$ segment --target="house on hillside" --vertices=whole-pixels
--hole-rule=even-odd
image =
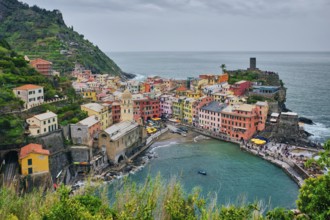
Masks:
[[[21,171],[22,175],[28,175],[45,172],[49,172],[49,154],[50,154],[48,150],[42,149],[42,145],[38,144],[31,143],[21,148],[19,156],[19,163],[21,167]]]
[[[30,61],[30,65],[35,68],[38,72],[45,76],[51,76],[53,75],[52,62],[39,58]]]
[[[24,108],[28,109],[34,106],[40,105],[40,104],[44,103],[44,90],[42,86],[35,85],[31,84],[27,84],[22,86],[14,88],[13,91],[16,97],[20,98],[23,102],[24,100]]]
[[[29,129],[30,135],[35,136],[47,133],[54,131],[58,129],[58,122],[57,115],[54,113],[50,111],[46,111],[48,112],[40,114],[27,119],[26,121],[29,125]]]

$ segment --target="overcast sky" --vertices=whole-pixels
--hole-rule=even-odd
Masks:
[[[63,14],[64,19],[67,25],[72,27],[104,51],[330,51],[330,0],[21,0],[30,5],[37,5],[48,10],[59,9]]]

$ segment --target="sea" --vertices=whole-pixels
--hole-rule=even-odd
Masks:
[[[120,67],[123,71],[136,74],[136,80],[142,80],[149,76],[159,76],[167,78],[184,79],[191,76],[196,77],[201,74],[221,74],[221,64],[225,64],[228,70],[245,69],[249,66],[249,57],[256,57],[258,69],[278,72],[287,89],[286,107],[302,116],[314,120],[315,125],[305,125],[305,129],[312,134],[311,140],[321,143],[330,138],[330,98],[329,94],[330,60],[330,52],[112,52],[108,54]],[[294,209],[299,189],[296,183],[279,168],[257,157],[240,150],[238,145],[211,139],[196,139],[196,141],[186,142],[171,141],[155,143],[151,149],[158,157],[151,159],[143,169],[128,177],[133,181],[142,184],[148,175],[154,177],[159,173],[165,181],[175,178],[182,183],[186,192],[190,192],[195,187],[201,187],[202,195],[209,198],[215,195],[218,203],[223,205],[240,201],[244,197],[247,202],[262,201],[267,208],[279,206]],[[208,172],[206,176],[198,174],[198,170],[204,170]]]

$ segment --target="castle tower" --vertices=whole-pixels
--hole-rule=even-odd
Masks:
[[[256,66],[256,59],[257,58],[253,57],[251,58],[250,59],[250,66],[249,70],[256,70],[257,69]]]

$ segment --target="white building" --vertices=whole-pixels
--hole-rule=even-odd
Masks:
[[[24,108],[28,109],[34,106],[36,106],[42,104],[44,101],[44,91],[42,86],[35,85],[31,84],[27,84],[13,89],[13,91],[16,97],[19,97],[23,102],[24,100]]]
[[[54,113],[50,111],[47,112],[42,114],[36,115],[32,117],[27,119],[27,124],[28,122],[29,126],[30,135],[34,136],[44,134],[49,132],[54,131],[58,129],[58,122],[57,115]]]

